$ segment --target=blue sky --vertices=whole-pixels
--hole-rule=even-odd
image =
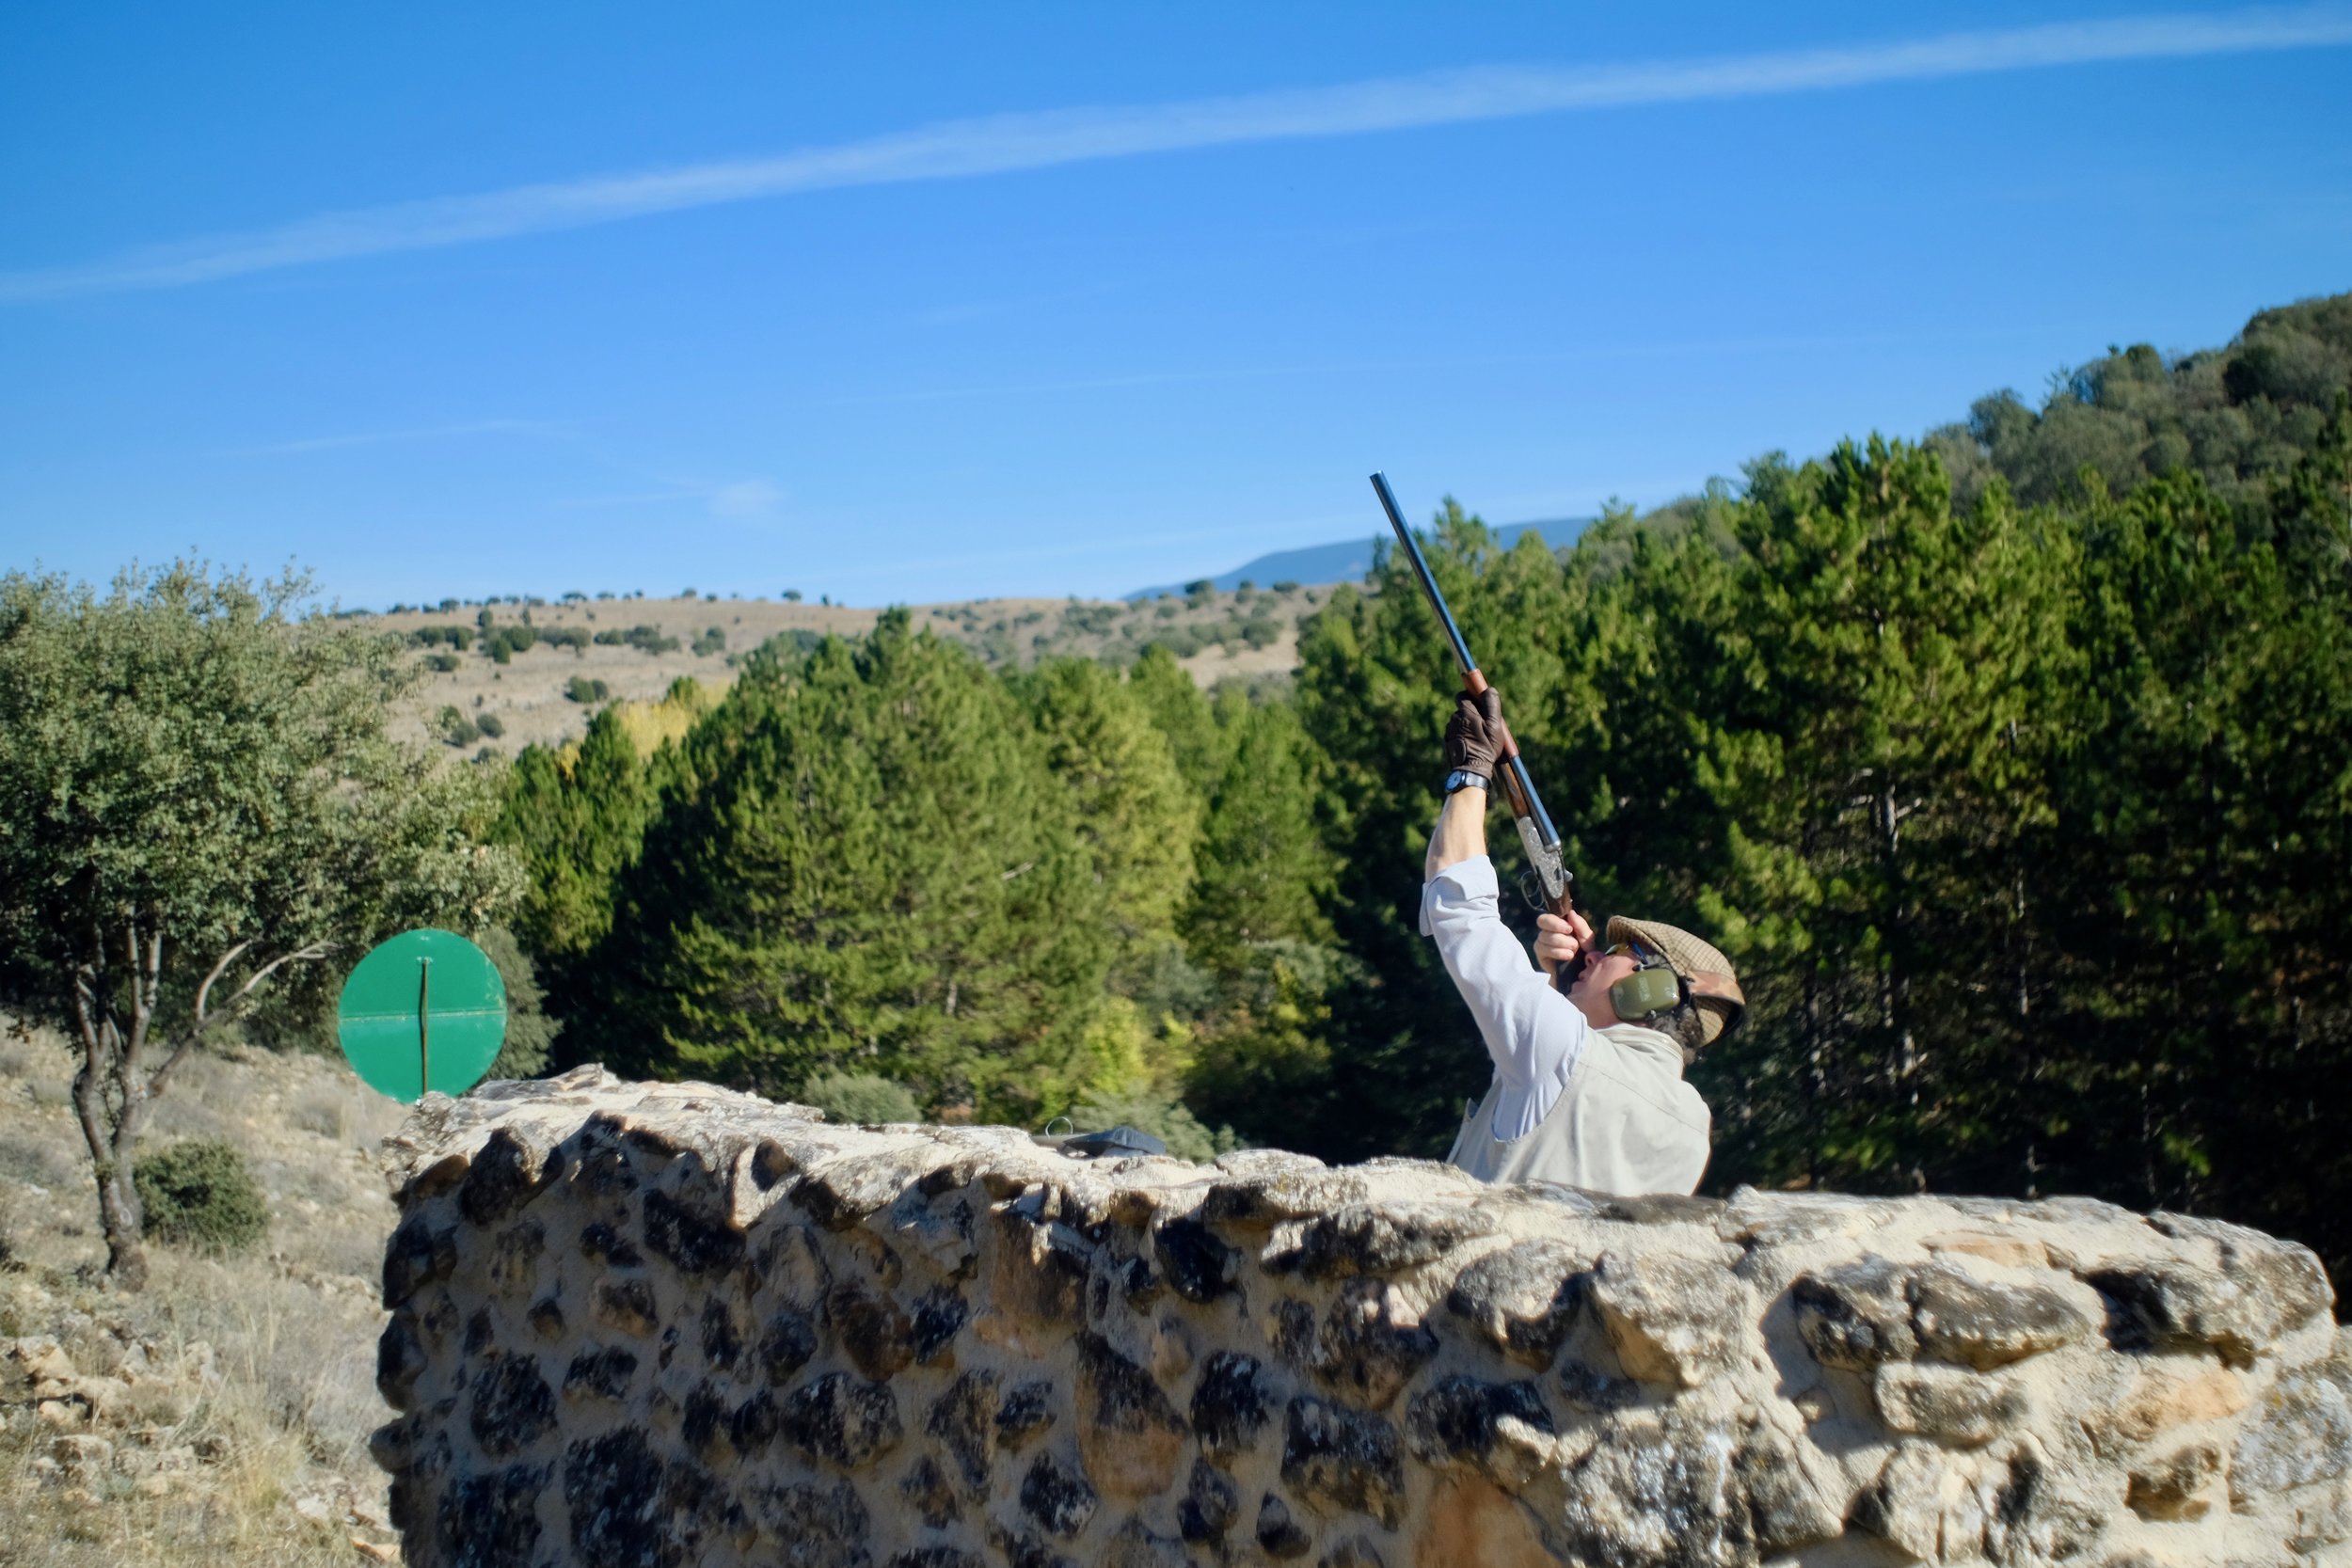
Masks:
[[[1416,514],[1448,491],[1499,523],[1664,500],[1772,448],[1805,453],[1874,428],[1908,436],[2115,343],[2217,344],[2258,308],[2352,285],[2352,11],[2076,6],[965,6],[132,7],[39,0],[0,24],[0,561],[92,578],[188,549],[262,569],[297,558],[347,605],[489,593],[803,591],[866,604],[1019,593],[1108,594],[1378,527],[1364,473],[1385,466]]]

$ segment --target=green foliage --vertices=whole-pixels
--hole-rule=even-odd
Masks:
[[[1177,662],[1171,651],[1157,645],[1146,648],[1128,673],[1128,689],[1168,741],[1179,772],[1194,795],[1205,800],[1224,775],[1231,746],[1218,725],[1207,697]]]
[[[247,1250],[266,1236],[270,1217],[266,1201],[236,1146],[222,1139],[189,1139],[145,1153],[135,1171],[135,1187],[148,1235],[159,1241],[212,1252],[229,1253]]]
[[[695,637],[689,650],[696,657],[705,657],[724,651],[727,645],[727,636],[723,628],[713,626]]]
[[[454,705],[444,705],[437,713],[433,727],[436,734],[446,745],[461,748],[476,741],[484,733],[474,720]]]
[[[491,1079],[519,1079],[536,1076],[548,1066],[553,1042],[563,1026],[545,1010],[545,998],[533,965],[509,927],[495,925],[473,938],[497,969],[505,990],[507,1023],[500,1051],[485,1076]]]
[[[650,655],[657,655],[676,650],[680,645],[677,638],[663,636],[657,626],[643,624],[627,628],[610,628],[594,633],[593,641],[597,644],[629,646]]]
[[[1329,892],[1332,866],[1312,815],[1317,785],[1313,758],[1295,712],[1288,705],[1242,704],[1225,727],[1232,742],[1231,757],[1209,805],[1196,885],[1183,922],[1190,950],[1211,970],[1232,973],[1242,967],[1249,949],[1271,942],[1327,942],[1331,932],[1321,908]]]
[[[427,669],[438,673],[455,673],[461,666],[461,661],[455,654],[435,653],[426,656],[422,662]]]
[[[105,597],[57,578],[0,577],[0,993],[68,1033],[84,1056],[76,1106],[91,1148],[113,1271],[132,1285],[143,1275],[131,1180],[139,1128],[177,1062],[215,1029],[260,1015],[284,1028],[321,1016],[339,974],[320,960],[361,951],[378,935],[413,924],[481,926],[518,892],[518,866],[480,844],[491,803],[487,779],[474,768],[443,766],[387,739],[387,700],[414,676],[402,644],[328,617],[299,615],[310,584],[297,576],[260,584],[184,561],[156,573],[125,572]]]
[[[495,739],[504,736],[505,724],[497,713],[485,711],[479,714],[472,721],[480,736]]]
[[[515,653],[530,651],[540,639],[540,632],[526,621],[522,624],[485,628],[485,650],[494,661],[501,665],[510,663]]]
[[[829,1120],[846,1124],[869,1125],[919,1122],[922,1118],[921,1108],[914,1094],[904,1085],[876,1074],[828,1069],[814,1076],[791,1098],[825,1112]]]
[[[2087,467],[2101,475],[2109,490],[2120,495],[2177,467],[2203,475],[2222,501],[2239,513],[2263,510],[2271,490],[2317,442],[2339,390],[2352,382],[2352,294],[2339,294],[2258,313],[2231,346],[2169,359],[2143,343],[2058,374],[2038,411],[2009,390],[1978,401],[1967,421],[1932,432],[1928,440],[1951,468],[1964,506],[1997,475],[2026,503],[2083,499],[2079,478]]]
[[[524,749],[510,776],[497,831],[500,840],[516,850],[529,873],[529,889],[514,917],[515,931],[554,992],[559,1014],[583,997],[582,968],[611,928],[620,876],[635,863],[657,805],[661,783],[675,765],[676,752],[666,747],[650,759],[641,756],[621,707],[605,708],[592,719],[578,750],[567,756],[538,745]]]
[[[1798,465],[1775,455],[1645,518],[1614,508],[1560,556],[1531,536],[1511,548],[1449,501],[1425,535],[1429,557],[1561,826],[1587,911],[1648,915],[1703,930],[1734,956],[1752,1002],[1748,1022],[1692,1070],[1717,1113],[1710,1182],[2093,1195],[2230,1216],[2309,1240],[2340,1270],[2352,1256],[2352,1156],[2327,1090],[2352,1063],[2352,295],[2258,316],[2231,349],[2173,361],[2136,348],[2061,377],[2038,410],[2001,397],[1918,445],[1872,439]],[[936,1112],[1142,1126],[1194,1154],[1238,1136],[1337,1158],[1439,1152],[1489,1066],[1415,916],[1454,673],[1435,620],[1403,563],[1383,554],[1365,588],[1342,587],[1302,626],[1296,682],[1202,694],[1176,659],[1216,642],[1261,642],[1273,596],[1251,591],[1220,607],[1206,580],[1134,614],[1073,607],[1058,626],[1144,645],[1125,675],[1071,660],[1004,677],[893,616],[862,643],[773,641],[681,745],[642,756],[615,723],[568,758],[530,751],[516,767],[504,828],[535,872],[517,927],[584,1052],[781,1093],[833,1074],[879,1074]],[[1025,626],[966,610],[946,619],[1009,669]],[[1492,837],[1505,885],[1518,879],[1518,847],[1498,817]]]
[[[1173,749],[1132,683],[1091,661],[1063,658],[1012,682],[1029,710],[1045,764],[1066,791],[1063,806],[1086,847],[1122,965],[1131,964],[1172,942],[1177,914],[1191,888],[1200,804],[1180,773]]]
[[[855,647],[832,640],[802,657],[756,654],[733,691],[686,739],[679,779],[665,792],[638,863],[620,877],[618,939],[597,964],[607,1002],[584,1011],[608,1059],[786,1092],[829,1066],[866,1061],[941,1104],[974,1100],[989,1114],[1021,1119],[1078,1091],[1085,1034],[1116,947],[1091,857],[1012,693],[962,649],[923,632],[894,611]]]
[[[566,684],[565,696],[572,702],[584,705],[603,702],[609,699],[611,691],[607,681],[576,675]]]

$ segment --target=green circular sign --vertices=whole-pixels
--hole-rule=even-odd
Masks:
[[[483,1077],[498,1054],[504,1033],[506,1011],[503,983],[493,962],[474,943],[453,932],[429,928],[408,931],[378,945],[355,966],[342,990],[339,1006],[339,1039],[355,1070],[370,1086],[404,1103],[415,1102],[426,1091],[462,1095]]]

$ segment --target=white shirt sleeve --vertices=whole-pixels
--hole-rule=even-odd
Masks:
[[[1590,1024],[1553,985],[1500,919],[1496,876],[1490,858],[1480,856],[1445,867],[1424,885],[1419,928],[1436,940],[1441,958],[1474,1018],[1493,1063],[1499,1086],[1492,1135],[1505,1141],[1533,1132],[1553,1106],[1582,1053]]]

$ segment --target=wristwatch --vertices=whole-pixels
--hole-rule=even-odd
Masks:
[[[1476,787],[1484,790],[1492,788],[1490,776],[1466,768],[1458,768],[1448,773],[1443,782],[1443,791],[1447,796],[1466,787]]]

